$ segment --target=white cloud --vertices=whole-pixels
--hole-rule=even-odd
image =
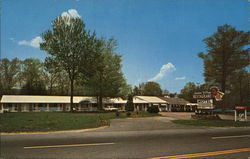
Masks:
[[[11,37],[8,39],[11,40],[13,42],[15,42],[15,38]]]
[[[175,71],[176,70],[175,66],[171,63],[166,63],[168,64],[163,65],[160,70],[160,71],[157,75],[147,81],[156,81],[161,79],[165,76],[167,76],[165,75],[169,72]]]
[[[40,47],[40,43],[43,42],[42,38],[39,36],[36,37],[30,41],[22,40],[17,43],[20,45],[25,45],[30,46],[35,48],[39,48]]]
[[[180,77],[176,77],[175,80],[185,80],[187,78],[184,76]]]
[[[77,10],[73,9],[69,9],[67,12],[63,12],[61,15],[62,17],[75,18],[80,18],[82,17],[78,14]]]

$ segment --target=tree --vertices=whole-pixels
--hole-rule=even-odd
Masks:
[[[131,95],[130,93],[128,96],[127,102],[125,106],[125,110],[128,112],[134,111],[133,97],[132,93]]]
[[[106,40],[102,39],[103,45],[102,52],[98,59],[98,63],[96,63],[97,70],[96,71],[94,75],[87,81],[86,86],[91,94],[97,96],[99,109],[102,109],[102,101],[103,97],[110,97],[127,96],[129,88],[123,75],[121,68],[121,56],[116,54],[115,51],[116,43],[117,42],[112,39]]]
[[[140,89],[140,87],[139,89],[136,85],[133,89],[133,95],[136,96],[142,95],[142,93]]]
[[[17,85],[19,75],[21,71],[21,64],[19,59],[17,58],[15,58],[10,61],[9,59],[5,58],[0,61],[0,84],[1,94],[11,94],[12,92],[13,87]]]
[[[162,92],[162,95],[165,96],[169,96],[170,94],[170,92],[166,89],[165,88]]]
[[[227,105],[232,108],[238,105],[245,106],[249,106],[249,89],[250,91],[249,85],[249,81],[250,73],[244,70],[237,72],[228,80],[230,80],[229,91],[227,92],[230,92],[226,95],[224,100],[225,100],[226,105]]]
[[[67,76],[64,75],[67,74],[64,69],[58,66],[58,65],[54,63],[55,61],[46,60],[44,64],[45,66],[45,71],[44,76],[48,90],[48,94],[53,95],[68,95],[68,88],[69,80]]]
[[[40,60],[32,58],[29,58],[22,61],[22,68],[21,77],[23,81],[22,89],[21,92],[22,94],[31,95],[36,95],[45,94],[47,93],[46,90],[45,82],[42,76],[43,76],[44,72],[44,66],[42,62]]]
[[[196,99],[193,98],[193,94],[196,92],[210,91],[209,90],[209,88],[207,84],[201,84],[201,85],[198,83],[191,82],[187,82],[184,87],[185,88],[181,89],[181,91],[179,95],[178,96],[178,97],[183,98],[190,102],[194,102],[195,104],[196,100]]]
[[[74,107],[73,103],[74,87],[75,81],[81,72],[82,76],[86,78],[91,72],[93,64],[95,59],[96,53],[98,53],[100,44],[96,38],[95,33],[91,34],[90,32],[85,29],[85,25],[83,21],[79,17],[75,17],[67,15],[61,15],[52,22],[52,30],[49,30],[43,33],[42,36],[43,41],[40,45],[40,49],[47,51],[49,55],[46,59],[49,63],[52,61],[59,67],[66,71],[68,77],[70,81],[70,100],[71,110],[72,112]]]
[[[198,56],[202,58],[204,62],[204,74],[206,83],[210,85],[217,85],[221,87],[222,92],[226,93],[224,98],[227,98],[228,90],[229,92],[230,81],[229,79],[237,72],[244,69],[249,63],[249,44],[250,32],[238,31],[233,27],[229,25],[224,25],[217,28],[217,32],[212,35],[204,40],[207,48],[207,54],[199,53]],[[223,112],[225,108],[225,100],[221,104]]]
[[[139,86],[142,91],[142,95],[149,96],[162,96],[162,90],[160,86],[157,82],[149,81],[151,82],[148,82],[144,84],[144,83]]]
[[[229,78],[236,72],[246,67],[249,63],[249,47],[246,46],[249,45],[250,32],[238,31],[233,27],[229,25],[224,25],[217,28],[217,32],[212,35],[204,40],[207,50],[207,54],[201,53],[200,52],[198,56],[204,60],[204,74],[206,83],[211,84],[220,85],[222,92],[226,92],[228,88],[229,82]]]
[[[182,90],[181,88],[181,92],[179,96],[181,98],[183,98],[190,102],[196,102],[196,99],[193,99],[193,95],[196,91],[197,93],[197,87],[195,83],[193,82],[190,82],[186,83],[186,84]]]

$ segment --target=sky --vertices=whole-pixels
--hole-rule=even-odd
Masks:
[[[37,58],[44,60],[47,55],[47,53],[39,49],[40,37],[43,32],[51,28],[52,21],[57,17],[63,14],[81,17],[86,25],[86,28],[91,31],[95,31],[98,37],[110,38],[113,37],[118,41],[118,47],[116,52],[122,56],[122,69],[129,85],[137,85],[143,82],[154,81],[159,83],[162,89],[166,89],[173,93],[181,90],[187,82],[204,83],[203,70],[203,61],[196,55],[200,52],[206,52],[206,46],[202,40],[216,32],[217,27],[226,24],[232,25],[238,30],[249,31],[249,2],[246,0],[1,0],[1,58],[7,58],[12,59],[16,57],[20,59],[31,58]]]

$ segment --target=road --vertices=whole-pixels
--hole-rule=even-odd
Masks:
[[[154,117],[152,118],[126,119],[112,120],[111,125],[112,126],[89,131],[63,132],[53,133],[31,134],[1,135],[1,158],[64,158],[88,158],[92,159],[97,158],[103,159],[118,158],[122,159],[135,158],[155,158],[159,157],[170,158],[169,156],[176,156],[174,158],[192,158],[194,157],[199,159],[203,158],[216,159],[248,159],[250,152],[250,128],[217,128],[191,127],[176,125],[170,122],[171,118],[163,117]]]

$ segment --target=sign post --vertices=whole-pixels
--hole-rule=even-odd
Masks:
[[[224,96],[224,93],[219,91],[219,88],[215,86],[211,86],[213,87],[210,87],[210,91],[202,92],[195,92],[193,96],[194,99],[197,99],[197,113],[200,114],[208,114],[213,115],[213,110],[215,107],[214,103],[213,102],[214,98],[217,101],[221,101],[223,96]]]
[[[247,121],[247,107],[245,106],[236,106],[235,109],[235,123],[238,119],[238,121]]]

